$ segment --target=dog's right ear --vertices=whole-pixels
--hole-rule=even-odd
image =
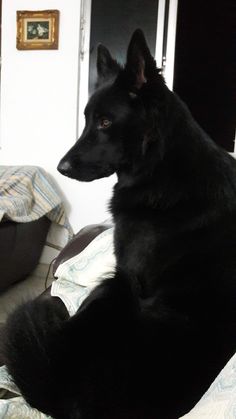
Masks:
[[[117,61],[112,58],[110,53],[106,47],[100,44],[97,49],[97,73],[98,77],[97,82],[97,86],[98,86],[111,79],[114,79],[117,75],[120,70],[120,66],[117,62]]]
[[[155,61],[151,54],[144,35],[141,29],[136,29],[132,36],[128,47],[127,56],[127,60],[125,68],[125,72],[127,80],[130,85],[130,89],[136,93],[147,83],[151,80],[156,77],[157,70]]]

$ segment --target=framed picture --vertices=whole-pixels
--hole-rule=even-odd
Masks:
[[[17,41],[16,45],[18,50],[49,49],[58,49],[59,16],[59,10],[46,10],[44,11],[17,11]]]

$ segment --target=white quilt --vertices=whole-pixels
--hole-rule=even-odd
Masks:
[[[108,276],[114,272],[115,266],[115,260],[113,242],[113,228],[105,231],[98,236],[78,255],[67,261],[58,267],[55,275],[59,278],[53,283],[51,294],[59,297],[63,301],[71,316],[75,313],[82,302],[95,286]],[[209,389],[199,402],[190,412],[179,419],[236,419],[236,353],[218,376]],[[19,390],[15,387],[4,366],[0,368],[0,389],[5,389],[9,390],[17,396],[8,400],[0,399],[0,419],[49,419],[49,417],[34,409],[30,408],[24,400],[19,394]]]

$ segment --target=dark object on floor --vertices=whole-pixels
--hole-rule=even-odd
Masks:
[[[11,221],[2,221],[0,224],[0,292],[4,290],[11,285],[25,278],[36,266],[38,262],[44,246],[46,238],[51,222],[45,215],[39,219],[35,221],[24,223],[19,223]]]
[[[188,109],[177,96],[168,90],[151,56],[142,32],[138,29],[132,37],[128,50],[125,68],[119,68],[104,46],[98,48],[98,89],[90,99],[85,111],[86,127],[78,141],[61,161],[58,168],[64,175],[87,182],[117,172],[118,180],[110,206],[115,224],[115,249],[117,260],[117,270],[115,276],[107,279],[93,291],[80,307],[75,316],[69,318],[64,308],[54,305],[51,299],[33,301],[17,309],[8,320],[4,351],[7,367],[28,402],[33,406],[57,419],[177,419],[194,406],[235,351],[236,347],[236,161],[215,145],[193,119]]]

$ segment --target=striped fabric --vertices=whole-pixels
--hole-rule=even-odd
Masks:
[[[12,221],[24,223],[36,220],[45,215],[52,221],[64,227],[68,230],[70,238],[73,233],[65,212],[61,197],[56,190],[56,186],[51,178],[42,168],[34,166],[0,166],[0,221],[4,218]]]

